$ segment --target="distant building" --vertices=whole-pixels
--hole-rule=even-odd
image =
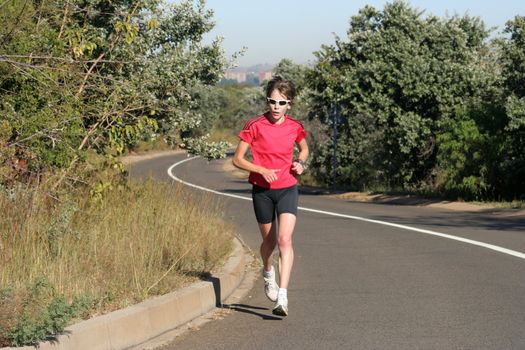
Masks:
[[[246,81],[246,72],[228,71],[226,71],[225,74],[224,78],[228,80],[234,80],[238,82],[238,83],[242,83]]]
[[[259,81],[262,82],[266,80],[270,80],[272,78],[273,72],[270,70],[266,70],[268,71],[260,71],[259,74]]]
[[[272,78],[272,70],[273,66],[266,64],[260,64],[255,66],[247,67],[239,67],[229,70],[224,73],[223,82],[232,83],[242,83],[250,85],[257,85]]]

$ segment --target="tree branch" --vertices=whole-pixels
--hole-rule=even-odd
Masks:
[[[78,91],[76,95],[78,98],[83,91],[88,78],[96,66],[105,55],[105,53],[102,53],[93,63],[86,74],[85,75],[83,81],[80,86]]]
[[[18,58],[26,58],[46,60],[55,60],[64,62],[68,62],[72,64],[81,64],[92,63],[97,60],[81,60],[69,58],[49,56],[45,56],[23,55],[10,55],[2,54],[0,57],[0,61],[9,61],[9,59]],[[134,64],[138,61],[129,61],[107,60],[99,60],[98,63],[104,63],[127,64]],[[17,60],[12,62],[18,62]]]
[[[65,7],[64,14],[61,25],[60,30],[58,35],[58,39],[61,39],[64,29],[66,23],[69,10],[69,0],[67,0],[66,3]]]

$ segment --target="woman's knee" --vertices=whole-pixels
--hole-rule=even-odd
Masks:
[[[281,235],[278,240],[279,247],[282,251],[282,249],[291,248],[292,246],[292,236],[290,235]]]

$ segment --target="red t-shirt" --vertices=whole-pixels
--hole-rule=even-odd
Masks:
[[[265,115],[260,115],[249,120],[239,134],[239,138],[251,145],[252,158],[252,162],[257,165],[262,166],[268,169],[279,169],[280,171],[276,173],[278,179],[269,184],[259,173],[250,172],[249,181],[250,183],[261,187],[274,189],[290,187],[296,184],[297,180],[291,170],[293,159],[293,154],[294,144],[305,138],[307,134],[301,122],[286,115],[284,121],[280,124],[271,123]]]

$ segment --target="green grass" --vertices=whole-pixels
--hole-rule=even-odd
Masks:
[[[145,183],[130,182],[127,186],[106,190],[102,201],[92,201],[88,195],[81,193],[59,204],[40,189],[24,188],[0,194],[0,311],[0,345],[13,345],[32,344],[48,335],[57,332],[72,320],[109,312],[143,300],[153,295],[163,294],[189,284],[221,264],[230,252],[233,228],[221,220],[221,204],[212,198],[196,197],[178,186],[149,181]]]

